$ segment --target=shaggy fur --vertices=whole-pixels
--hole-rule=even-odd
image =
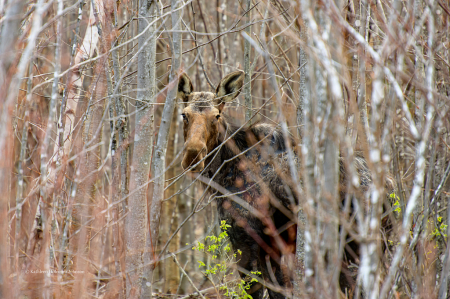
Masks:
[[[201,173],[246,202],[258,212],[258,216],[232,200],[220,194],[216,195],[219,220],[225,220],[232,227],[227,231],[234,249],[243,252],[238,258],[238,265],[249,271],[260,271],[263,278],[269,281],[274,275],[281,288],[289,283],[289,278],[284,275],[280,265],[282,256],[291,253],[295,247],[296,227],[291,205],[299,203],[288,183],[290,177],[285,175],[288,167],[285,141],[279,129],[271,125],[260,123],[241,129],[229,123],[222,111],[225,103],[234,99],[242,86],[243,76],[242,72],[235,72],[224,78],[219,84],[216,93],[204,92],[193,92],[190,80],[185,74],[180,77],[179,96],[186,104],[183,111],[184,125],[185,151],[182,164],[183,168]],[[264,288],[259,284],[254,284],[249,292],[255,299],[262,298]],[[285,298],[281,294],[269,290],[270,298]],[[207,154],[212,152],[219,149],[204,159]]]
[[[280,286],[284,286],[289,282],[289,278],[285,277],[280,265],[280,258],[282,253],[286,254],[295,247],[296,226],[294,226],[291,202],[299,203],[292,191],[282,178],[281,172],[289,169],[285,144],[281,132],[274,127],[264,124],[259,124],[240,130],[235,126],[228,123],[224,119],[223,124],[227,127],[225,136],[221,137],[215,147],[222,146],[216,155],[212,155],[206,159],[204,175],[210,178],[233,194],[241,198],[265,216],[261,219],[237,203],[227,197],[217,196],[217,207],[220,221],[225,220],[232,226],[228,231],[230,240],[235,250],[240,250],[242,254],[239,258],[239,265],[249,271],[260,271],[265,279],[269,279],[271,270]],[[263,287],[256,285],[255,290],[252,294],[253,298],[262,298]],[[270,298],[285,298],[282,295],[269,290]],[[228,136],[234,136],[223,145],[222,141]],[[267,268],[267,259],[269,259],[272,269]],[[279,228],[286,229],[280,232]]]
[[[274,283],[270,278],[275,277],[281,287],[290,286],[290,279],[280,265],[282,256],[288,256],[294,253],[296,234],[295,217],[292,210],[299,203],[290,179],[286,145],[281,131],[275,126],[262,123],[255,124],[249,127],[240,128],[230,123],[222,112],[225,103],[234,99],[242,86],[243,72],[234,72],[222,79],[215,93],[207,92],[193,92],[190,80],[185,74],[180,77],[179,96],[186,103],[183,111],[185,148],[182,164],[183,168],[199,172],[244,201],[257,211],[256,215],[220,192],[216,196],[219,219],[227,221],[231,227],[228,231],[233,248],[242,252],[238,264],[248,271],[260,271],[264,280]],[[370,175],[365,160],[357,155],[354,165],[359,176],[361,185],[360,192],[365,192],[371,181]],[[345,198],[347,179],[342,157],[340,163],[340,189],[341,199]],[[260,284],[255,284],[249,292],[254,299],[262,299],[263,289]],[[354,283],[347,273],[341,275],[341,287],[351,288]],[[268,289],[270,298],[284,298],[284,295]],[[358,248],[354,245],[353,249],[357,254]],[[299,161],[295,157],[297,165]]]

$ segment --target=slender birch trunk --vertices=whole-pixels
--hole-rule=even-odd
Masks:
[[[316,284],[320,283],[321,277],[321,271],[326,271],[324,276],[329,278],[323,282],[327,292],[320,295],[325,296],[326,294],[332,298],[337,298],[338,294],[338,277],[330,276],[334,268],[339,268],[339,265],[335,265],[337,250],[337,240],[338,232],[337,227],[332,220],[337,218],[337,193],[338,153],[336,143],[330,136],[336,136],[334,130],[336,124],[329,124],[330,119],[338,120],[334,101],[329,101],[328,89],[327,78],[328,74],[320,67],[318,63],[315,63],[315,86],[317,97],[316,118],[314,118],[315,130],[315,140],[321,136],[329,135],[323,142],[323,146],[317,145],[320,151],[316,157],[316,164],[321,165],[322,169],[319,170],[319,178],[322,177],[322,183],[319,189],[316,200],[318,205],[318,212],[316,226],[317,236],[323,236],[323,240],[319,240],[319,260],[316,264]],[[324,12],[320,9],[316,8],[315,16],[323,37],[327,37],[331,35],[330,20],[325,18]],[[330,44],[331,40],[323,39],[324,44]],[[311,34],[319,34],[314,29]],[[321,47],[316,42],[315,47]],[[323,57],[319,56],[319,60],[322,61]],[[326,48],[322,51],[328,51]]]
[[[302,143],[308,142],[308,138],[304,136],[309,133],[306,131],[306,111],[310,111],[309,107],[307,109],[306,105],[309,106],[311,92],[310,89],[310,69],[309,58],[305,50],[308,45],[308,31],[307,24],[304,19],[301,19],[300,30],[300,39],[302,43],[300,46],[299,53],[300,80],[299,85],[299,100],[297,108],[297,118],[298,134]],[[294,280],[294,294],[295,298],[301,298],[301,283],[305,276],[306,257],[305,254],[305,229],[306,231],[305,206],[301,201],[299,204],[299,209],[297,219],[298,223],[297,230],[296,255],[296,268]]]
[[[313,147],[313,138],[315,109],[313,107],[313,91],[310,86],[314,83],[314,73],[315,63],[312,57],[307,55],[304,49],[300,53],[302,63],[300,89],[300,107],[302,107],[302,115],[303,123],[301,124],[302,150],[303,178],[304,183],[305,199],[304,211],[305,215],[304,237],[303,270],[306,292],[309,296],[313,291],[312,287],[314,284],[314,253],[313,235],[314,225],[312,222],[313,215],[310,214],[314,211],[314,198],[316,193],[316,189],[314,177],[315,151]],[[312,37],[309,37],[310,19],[308,14],[312,13],[311,2],[308,0],[301,1],[302,13],[303,27],[301,30],[304,47],[312,52],[313,46]],[[301,243],[297,243],[297,255],[301,254]]]
[[[40,171],[41,176],[40,183],[40,205],[42,229],[44,237],[44,240],[41,253],[41,257],[43,256],[44,262],[43,269],[47,272],[44,279],[44,289],[43,293],[45,298],[50,298],[50,291],[51,279],[49,271],[51,266],[50,263],[53,259],[53,253],[54,244],[49,243],[54,239],[49,237],[50,231],[50,226],[53,218],[51,206],[53,205],[53,190],[52,186],[54,182],[49,176],[48,170],[51,160],[49,155],[53,146],[53,142],[55,135],[54,128],[55,128],[57,104],[59,75],[61,66],[61,39],[62,21],[60,20],[57,25],[55,55],[55,64],[51,98],[49,106],[49,112],[46,133],[40,149],[41,160]],[[62,0],[58,0],[58,13],[62,12],[63,8],[63,4]]]
[[[148,246],[147,238],[148,232],[147,183],[149,178],[153,144],[154,105],[156,96],[156,75],[155,71],[156,41],[156,27],[154,23],[145,33],[144,31],[148,24],[153,21],[156,14],[156,2],[152,0],[142,0],[139,4],[139,12],[140,18],[138,26],[138,33],[143,33],[139,38],[138,43],[141,50],[138,56],[138,87],[136,105],[136,116],[135,120],[136,126],[135,132],[133,157],[131,166],[130,187],[132,193],[128,200],[128,214],[125,220],[126,252],[126,267],[127,277],[126,290],[127,296],[137,296],[141,298],[147,298],[151,296],[151,286],[152,278],[148,269],[150,261],[154,249]],[[145,42],[152,36],[151,40]]]
[[[333,64],[327,44],[326,38],[331,34],[331,25],[320,8],[312,6],[311,1],[302,1],[302,16],[310,33],[307,44],[310,50],[317,54],[317,62],[310,58],[309,76],[310,84],[315,86],[308,102],[304,103],[304,113],[303,142],[302,153],[305,172],[304,177],[306,198],[305,253],[305,270],[307,293],[313,293],[312,285],[325,284],[324,288],[320,290],[318,296],[333,297],[338,297],[338,288],[337,284],[338,276],[330,273],[338,260],[337,255],[337,227],[331,219],[337,219],[337,211],[338,151],[337,140],[327,137],[325,141],[323,136],[339,136],[340,139],[345,134],[339,124],[335,125],[328,123],[331,119],[338,121],[344,117],[341,105],[342,93],[338,73]],[[337,41],[334,48],[339,47],[339,38],[337,35]],[[333,101],[329,101],[328,90]],[[322,179],[324,184],[317,185]],[[322,277],[329,278],[323,282]],[[318,237],[323,235],[323,239]]]
[[[379,141],[380,133],[380,108],[384,95],[384,88],[382,83],[381,66],[376,66],[374,71],[375,77],[372,86],[372,114],[371,125],[369,134],[370,150],[370,160],[376,167],[376,172],[373,174],[374,178],[374,182],[371,187],[370,209],[367,216],[367,220],[363,223],[359,223],[360,232],[365,241],[361,245],[361,264],[359,270],[359,274],[365,291],[367,292],[368,298],[378,298],[379,294],[379,283],[380,279],[378,270],[379,265],[378,244],[377,237],[380,223],[381,215],[380,211],[384,185],[379,186],[381,171],[381,154]]]
[[[154,176],[153,195],[150,210],[150,235],[151,245],[156,251],[160,228],[162,201],[164,197],[165,181],[165,165],[166,155],[169,137],[169,133],[177,98],[178,82],[178,76],[181,69],[182,47],[182,34],[178,31],[181,27],[180,11],[176,9],[181,5],[178,0],[171,0],[172,18],[172,27],[173,31],[172,40],[172,63],[169,78],[169,82],[168,91],[163,111],[152,163],[152,172]]]
[[[20,33],[19,29],[21,25],[22,14],[26,1],[22,0],[16,1],[9,1],[8,6],[6,13],[2,16],[4,21],[2,23],[0,35],[0,87],[6,79],[7,81],[7,72],[13,61],[15,57],[14,49],[16,48],[16,44]]]
[[[360,115],[360,121],[364,132],[364,136],[360,136],[360,138],[364,138],[366,142],[369,129],[368,116],[367,106],[366,91],[366,61],[364,47],[360,46],[358,47],[359,61],[359,84],[357,90],[357,98],[358,108]],[[360,0],[360,19],[361,25],[359,28],[359,33],[367,40],[368,26],[370,14],[370,7],[371,6],[367,5],[367,0]]]
[[[424,52],[422,42],[420,39],[420,34],[418,35],[415,47],[414,64],[415,62],[415,73],[416,79],[419,84],[424,84],[425,79]],[[425,106],[425,96],[422,91],[416,88],[414,93],[415,103],[415,109],[414,113],[416,126],[419,131],[419,134],[421,134],[423,129],[424,124]],[[420,20],[424,11],[423,6],[425,1],[419,0],[414,0],[414,27],[416,32],[422,32],[420,22]],[[423,199],[423,194],[420,194],[419,199],[419,203],[416,207],[414,214],[414,223],[420,223],[423,215],[422,208],[424,204]],[[420,142],[416,140],[415,149],[417,155],[420,150]],[[418,166],[419,165],[415,164],[415,172],[418,171]]]
[[[246,39],[244,39],[244,73],[245,73],[243,90],[245,102],[245,121],[249,121],[253,114],[252,109],[251,81],[252,73],[251,75],[250,57],[251,47],[250,42]],[[249,10],[251,6],[251,0],[245,0],[245,11]],[[248,11],[246,17],[247,24],[251,21],[251,11]],[[249,37],[251,33],[251,25],[245,29],[245,31]]]
[[[119,51],[116,49],[111,52],[114,75],[114,80],[111,88],[113,96],[110,100],[110,110],[111,118],[117,116],[117,122],[112,121],[111,136],[112,134],[111,147],[112,183],[112,195],[114,206],[112,213],[113,227],[113,237],[114,263],[115,263],[114,270],[116,275],[122,274],[118,279],[122,288],[121,296],[126,289],[125,269],[123,267],[124,262],[123,247],[124,228],[123,221],[119,221],[119,217],[125,212],[125,208],[121,210],[118,202],[127,195],[128,189],[128,134],[128,130],[127,126],[130,118],[126,115],[126,105],[122,95],[122,84],[119,83],[121,76],[119,56]],[[114,3],[114,24],[112,24],[112,31],[118,30],[118,18],[117,3]],[[114,49],[119,43],[117,35],[111,45]],[[118,94],[113,95],[113,90],[117,90]]]
[[[74,114],[76,107],[75,97],[79,97],[83,81],[84,73],[77,68],[73,72],[69,72],[66,83],[61,102],[59,120],[58,118],[57,131],[58,135],[56,144],[55,145],[54,153],[56,161],[56,167],[58,168],[61,166],[64,153],[69,156],[71,147],[70,138],[64,148],[66,142],[65,138],[69,138],[70,133],[75,124],[74,123],[75,118]],[[69,66],[69,68],[82,61],[81,59],[80,50],[77,54],[78,37],[80,30],[80,25],[82,17],[83,7],[83,2],[81,2],[78,12],[77,21],[77,25],[73,37],[71,53],[71,60]],[[67,106],[67,100],[70,96],[69,106]],[[66,116],[69,122],[66,127]],[[73,82],[77,79],[81,79],[77,83]],[[88,32],[93,28],[88,28],[87,31]],[[72,86],[73,84],[77,84],[72,88]],[[75,93],[79,96],[76,96],[72,93]],[[57,174],[54,175],[57,179]],[[79,77],[76,76],[77,73]]]
[[[76,51],[75,59],[71,62],[70,67],[75,66],[75,68],[68,74],[62,100],[60,116],[58,122],[58,142],[55,144],[54,153],[58,153],[58,164],[64,155],[69,155],[72,148],[72,144],[73,138],[72,134],[75,126],[75,114],[78,104],[81,103],[80,98],[85,75],[86,75],[84,67],[78,67],[80,63],[93,57],[95,51],[99,49],[100,34],[98,22],[104,23],[105,17],[103,1],[99,0],[90,1],[90,12],[87,26],[83,40],[79,47],[76,50],[77,44],[73,42],[72,51]],[[82,16],[82,10],[80,5],[77,22],[80,23]],[[94,10],[94,4],[97,9],[96,13]],[[78,32],[77,31],[74,38],[77,38]]]

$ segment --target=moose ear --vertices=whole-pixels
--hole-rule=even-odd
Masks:
[[[188,101],[188,97],[193,91],[193,86],[191,81],[187,74],[184,73],[180,75],[178,85],[177,97],[183,101],[181,102],[186,102]]]
[[[230,102],[236,98],[239,94],[243,85],[244,77],[244,72],[240,71],[236,71],[229,74],[221,80],[219,84],[216,89],[216,95],[218,99],[219,104],[224,104],[222,103]]]

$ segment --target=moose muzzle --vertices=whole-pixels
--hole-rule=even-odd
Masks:
[[[204,162],[203,160],[206,155],[206,146],[204,143],[200,143],[194,144],[190,143],[192,144],[186,144],[185,151],[183,159],[182,164],[183,169],[186,170],[190,167],[192,167],[190,170],[194,172],[199,172],[203,170],[204,168]]]

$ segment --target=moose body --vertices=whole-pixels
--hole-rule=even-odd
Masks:
[[[280,286],[284,286],[289,280],[284,274],[280,266],[280,255],[292,253],[288,250],[295,248],[296,227],[291,203],[297,201],[293,194],[292,190],[287,191],[280,174],[284,170],[288,169],[285,144],[281,134],[272,127],[264,125],[255,125],[242,131],[228,123],[226,136],[233,136],[216,154],[205,159],[205,176],[212,179],[230,193],[240,198],[253,209],[248,209],[242,204],[222,195],[216,196],[219,221],[225,220],[231,227],[228,232],[232,244],[235,250],[240,250],[238,265],[249,271],[260,271],[265,278],[270,277],[270,270],[274,274]],[[256,285],[251,291],[253,298],[261,298],[263,290],[260,285]],[[269,290],[270,296],[274,298],[281,295]],[[280,227],[285,230],[279,232]],[[255,145],[255,141],[260,143]]]
[[[194,92],[189,77],[184,74],[180,77],[178,87],[178,97],[182,99],[186,105],[183,111],[185,146],[182,167],[198,173],[218,184],[221,188],[216,196],[219,220],[226,220],[230,226],[228,232],[233,248],[241,251],[238,264],[249,272],[258,270],[265,279],[275,276],[278,284],[283,288],[290,280],[284,275],[280,263],[280,257],[295,247],[296,229],[292,205],[298,203],[293,191],[285,182],[289,180],[288,176],[284,177],[288,166],[285,141],[280,131],[274,126],[263,123],[244,128],[239,128],[228,122],[222,111],[226,103],[232,101],[239,93],[243,83],[244,73],[234,72],[222,79],[215,93],[209,92]],[[262,298],[263,290],[261,285],[255,284],[249,292],[254,299]],[[269,290],[270,298],[284,298],[284,295]],[[232,197],[242,199],[240,203],[232,199]]]
[[[215,92],[194,92],[189,77],[184,74],[179,77],[178,96],[185,104],[183,111],[185,145],[182,166],[186,170],[197,172],[208,181],[213,181],[216,185],[216,196],[219,220],[226,220],[231,227],[228,231],[233,248],[243,253],[239,257],[238,265],[248,272],[259,271],[267,282],[278,284],[281,288],[289,286],[291,279],[280,265],[282,256],[292,255],[295,248],[296,232],[294,209],[298,202],[294,188],[289,173],[286,141],[282,133],[276,126],[261,123],[246,127],[238,127],[228,122],[223,112],[224,105],[237,97],[243,84],[244,74],[238,71],[230,74],[222,79]],[[356,157],[354,163],[361,182],[360,191],[365,192],[372,181],[364,158]],[[345,193],[347,182],[345,167],[340,159],[340,174],[341,198],[345,198]],[[263,289],[260,284],[254,284],[249,292],[254,299],[263,298]],[[352,288],[352,278],[341,273],[341,288]],[[269,298],[283,298],[286,296],[269,289]],[[298,159],[294,156],[294,163],[298,163]],[[353,248],[356,253],[358,248]]]

